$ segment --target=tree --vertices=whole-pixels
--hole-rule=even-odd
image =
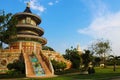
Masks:
[[[89,48],[93,53],[98,54],[101,58],[104,64],[105,64],[105,58],[107,53],[111,51],[111,49],[110,42],[108,40],[98,39],[97,41],[92,44]]]
[[[11,36],[17,35],[16,34],[17,31],[16,30],[17,19],[10,13],[6,14],[3,13],[3,15],[0,15],[0,35],[1,47],[4,41],[4,43],[9,43],[10,41]]]
[[[42,49],[45,50],[56,51],[54,49],[48,46],[43,46]]]
[[[120,56],[116,56],[110,55],[109,57],[112,62],[113,60],[113,71],[116,71],[116,64],[118,59],[120,59]]]
[[[2,26],[4,23],[4,12],[3,10],[1,15],[0,13],[0,48],[2,48],[2,40],[1,42],[2,38],[3,37],[1,37],[3,33],[2,34],[3,30],[3,26]]]
[[[95,57],[94,59],[95,65],[99,65],[101,60],[100,57]]]
[[[71,49],[66,49],[66,54],[63,55],[64,58],[70,60],[72,63],[72,68],[78,69],[80,66],[80,55],[79,55],[77,50],[76,49],[75,47],[74,50],[72,46]]]
[[[90,62],[92,62],[93,56],[92,58],[92,53],[91,55],[89,50],[83,50],[86,52],[81,55],[82,59],[83,62],[82,62],[84,66],[84,70],[87,70]]]
[[[66,63],[57,61],[53,59],[54,60],[51,60],[54,70],[57,71],[64,70],[66,67],[67,66]]]

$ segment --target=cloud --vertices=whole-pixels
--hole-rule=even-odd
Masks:
[[[55,3],[59,3],[59,0],[56,0]]]
[[[39,11],[40,13],[44,12],[46,8],[42,5],[38,3],[40,2],[37,0],[30,0],[30,5],[31,9]],[[25,2],[26,4],[26,1]]]
[[[96,39],[97,38],[104,38],[110,40],[110,41],[112,44],[112,48],[114,53],[118,55],[120,51],[120,45],[119,40],[120,42],[120,35],[119,37],[120,31],[120,11],[116,12],[117,13],[112,13],[111,11],[111,14],[109,10],[109,12],[107,11],[106,13],[105,9],[99,16],[96,16],[88,26],[88,27],[81,29],[78,30],[79,33],[82,34],[88,35]],[[100,9],[97,10],[101,10],[99,11],[95,13],[99,13],[99,12],[102,10]]]
[[[92,5],[91,10],[92,13],[94,17],[102,16],[106,14],[108,11],[109,13],[107,5],[102,2],[101,0],[96,0],[98,1],[93,1],[93,3],[91,2]],[[92,1],[93,0],[91,0],[91,1]]]
[[[48,2],[49,7],[50,6],[54,6],[52,5],[59,3],[59,0],[55,0],[54,2]]]
[[[52,6],[53,4],[53,2],[49,2],[48,5]]]
[[[44,6],[41,4],[42,0],[27,0],[23,2],[25,3],[30,2],[30,5],[31,9],[38,11],[39,11],[38,14],[40,14],[44,12],[47,8],[46,9],[47,5],[46,7]],[[43,4],[45,5],[46,2],[49,6],[52,6],[60,2],[58,1],[60,0],[55,0],[53,1],[47,2],[47,1],[44,3]],[[23,0],[18,0],[21,1]]]
[[[102,16],[108,12],[109,12],[108,7],[104,2],[101,1],[103,0],[82,0],[83,4],[87,7],[89,8],[87,9],[89,9],[91,13],[93,18],[100,16]]]
[[[82,34],[85,34],[91,36],[95,38],[105,38],[111,41],[112,43],[113,50],[118,54],[119,51],[120,53],[120,42],[119,44],[120,38],[119,36],[120,32],[120,12],[116,12],[118,13],[110,14],[109,14],[105,16],[99,17],[93,20],[90,25],[86,28],[82,29],[78,29],[80,30],[78,32]]]

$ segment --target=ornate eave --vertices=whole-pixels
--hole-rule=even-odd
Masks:
[[[29,16],[37,22],[37,24],[40,24],[41,22],[41,18],[38,16],[34,14],[26,12],[19,12],[21,13],[16,13],[14,16],[18,18],[18,19],[23,17],[24,19],[24,17]]]
[[[43,45],[44,45],[48,42],[47,41],[45,38],[37,36],[29,35],[15,35],[17,36],[12,36],[11,38],[11,42],[12,42],[16,41],[14,42],[19,41],[33,41],[38,42]]]
[[[31,30],[37,33],[38,34],[40,35],[38,36],[42,36],[44,34],[44,30],[41,28],[40,27],[27,24],[20,24],[16,25],[18,31],[20,31],[22,29],[23,30],[27,30],[25,29],[30,30]]]

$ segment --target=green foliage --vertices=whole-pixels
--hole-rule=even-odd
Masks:
[[[80,64],[80,56],[77,52],[73,52],[72,54],[71,52],[70,60],[72,63],[72,68],[79,68]]]
[[[85,54],[84,52],[81,56],[82,58],[82,62],[84,66],[84,70],[87,70],[90,62],[92,62],[93,56],[92,58],[92,53],[91,55],[89,50],[85,50]]]
[[[13,76],[17,76],[21,74],[21,72],[20,71],[12,70],[8,70],[7,73],[8,75]]]
[[[115,78],[119,78],[120,74],[120,65],[118,68],[115,73],[112,69],[114,67],[110,66],[106,68],[95,67],[94,70],[95,68],[95,74],[89,75],[84,75],[80,74],[80,72],[75,73],[77,72],[74,73],[74,70],[71,71],[70,72],[72,73],[68,74],[66,74],[55,77],[49,78],[25,78],[25,75],[13,76],[11,76],[7,74],[0,74],[0,79],[5,79],[3,80],[9,79],[13,80],[14,77],[16,80],[109,80],[113,79],[114,80]],[[69,73],[69,70],[68,72]],[[73,71],[73,74],[72,72]]]
[[[55,72],[56,75],[61,75],[66,74],[79,73],[80,71],[80,69],[76,69],[70,68],[72,69],[67,69],[59,72]]]
[[[71,46],[71,49],[66,49],[66,54],[63,55],[64,58],[70,60],[72,63],[72,68],[77,68],[77,70],[80,66],[80,55],[79,55],[77,50],[76,49],[75,47],[74,50]]]
[[[104,55],[110,51],[111,51],[111,49],[110,42],[108,40],[98,39],[97,41],[92,44],[89,48],[93,53],[100,55]]]
[[[120,61],[120,56],[116,56],[110,55],[109,57],[109,61],[112,62],[113,66],[113,71],[116,71],[116,65],[118,61],[119,59]]]
[[[7,66],[8,69],[11,70],[13,69],[14,64],[13,63],[9,63]]]
[[[44,50],[55,51],[54,49],[48,46],[43,46],[42,49]]]
[[[55,60],[51,60],[53,67],[55,71],[61,71],[62,70],[63,71],[66,67],[66,63],[57,61]]]
[[[16,31],[17,33],[16,28],[17,27],[15,27],[17,23],[17,19],[13,16],[12,15],[11,13],[7,13],[9,14],[0,15],[0,35],[1,47],[3,42],[8,43],[10,42],[11,35],[12,36],[16,35]]]
[[[94,63],[96,66],[100,65],[100,61],[101,61],[100,57],[95,57],[94,59]]]
[[[95,73],[95,69],[93,67],[89,67],[88,69],[88,73],[91,74]]]
[[[7,66],[7,67],[9,70],[13,70],[23,73],[25,73],[25,66],[24,62],[17,60],[19,61],[12,62],[14,63],[9,63]]]
[[[98,39],[97,41],[92,44],[89,48],[91,51],[93,53],[100,56],[98,57],[101,57],[101,63],[103,63],[105,68],[106,64],[106,55],[110,53],[112,50],[110,44],[111,43],[107,40],[102,39]]]

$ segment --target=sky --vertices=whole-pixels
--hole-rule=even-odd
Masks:
[[[36,14],[40,16],[42,20],[41,24],[39,26],[43,28],[45,32],[43,36],[44,37],[48,40],[46,41],[48,41],[46,45],[51,47],[56,51],[62,53],[60,54],[64,54],[66,49],[73,47],[76,48],[78,44],[79,44],[82,50],[85,49],[87,49],[89,45],[97,39],[101,39],[102,38],[110,41],[112,48],[113,52],[111,53],[115,55],[120,55],[120,11],[120,0],[0,0],[0,10],[4,10],[6,14],[12,12],[13,14],[24,11],[26,7],[26,3],[30,1],[30,5],[32,13]]]

